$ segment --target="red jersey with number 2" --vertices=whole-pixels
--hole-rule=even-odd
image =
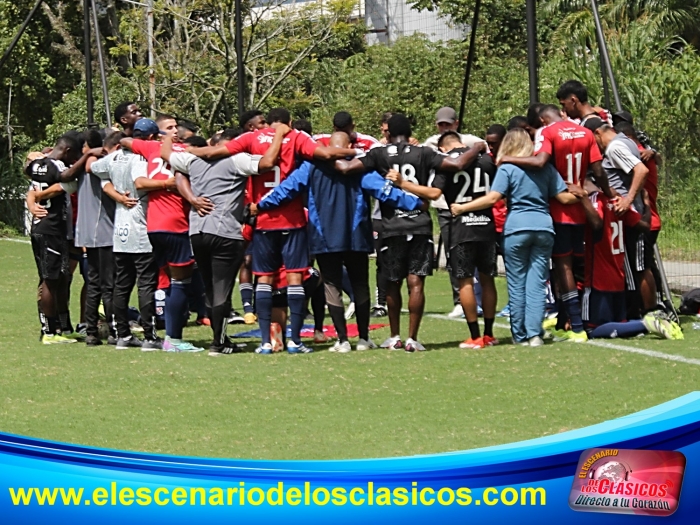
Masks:
[[[307,134],[293,129],[284,137],[279,156],[279,164],[271,171],[254,176],[249,179],[247,200],[257,203],[268,193],[285,180],[298,164],[297,159],[312,160],[314,152],[319,145]],[[256,220],[256,229],[267,230],[281,230],[294,229],[306,226],[307,222],[301,198],[296,198],[290,202],[275,209],[259,213]],[[275,133],[274,128],[267,128],[243,134],[227,143],[226,147],[232,155],[243,152],[255,155],[264,155],[272,143]]]
[[[179,233],[189,233],[189,218],[190,204],[177,194],[166,190],[156,190],[148,193],[147,222],[147,232],[152,233],[158,232]],[[139,139],[133,139],[131,148],[134,153],[142,155],[147,161],[147,175],[149,179],[158,180],[166,180],[174,176],[170,165],[161,158],[161,143],[157,141],[147,141]],[[173,143],[173,152],[185,152],[186,146],[180,143]]]
[[[536,142],[534,154],[545,152],[550,155],[557,170],[565,181],[572,184],[581,185],[591,164],[603,160],[594,136],[591,131],[570,121],[561,121],[542,128]],[[553,199],[550,202],[550,212],[555,223],[572,224],[586,224],[585,212],[581,204],[565,205]]]
[[[625,292],[625,227],[635,227],[641,220],[641,215],[632,207],[621,217],[615,216],[613,203],[601,191],[588,196],[603,222],[601,230],[594,230],[588,225],[586,229],[585,254],[585,268],[584,287],[591,287],[598,291],[605,292]]]

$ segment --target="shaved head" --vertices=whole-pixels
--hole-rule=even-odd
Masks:
[[[329,147],[344,148],[348,148],[350,145],[350,138],[348,134],[344,132],[340,131],[335,131],[331,136],[329,142]]]

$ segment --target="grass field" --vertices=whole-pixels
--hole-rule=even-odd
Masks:
[[[670,342],[650,338],[611,342],[616,346],[658,352],[649,356],[591,344],[558,343],[534,349],[507,344],[481,351],[461,351],[456,345],[466,337],[466,324],[443,318],[452,309],[448,280],[444,271],[428,279],[427,310],[420,338],[430,351],[414,354],[381,350],[341,355],[326,352],[328,345],[318,346],[313,354],[260,356],[251,353],[222,357],[119,351],[107,346],[89,349],[84,345],[40,346],[35,297],[36,273],[29,245],[0,240],[0,262],[4,277],[0,284],[0,431],[101,447],[184,455],[282,459],[356,458],[424,454],[481,447],[561,432],[629,414],[698,389],[700,382],[700,331],[693,331],[686,319],[686,340]],[[186,338],[206,345],[210,338],[209,328],[187,327]],[[508,343],[509,333],[501,319],[496,335]],[[379,343],[388,335],[388,328],[372,333]],[[73,292],[76,307],[81,280],[77,277]],[[499,305],[505,303],[504,283],[500,281]],[[664,360],[663,355],[682,356],[682,361]],[[403,319],[404,337],[408,321]]]

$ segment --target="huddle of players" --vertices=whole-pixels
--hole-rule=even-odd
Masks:
[[[112,309],[117,329],[112,338],[119,348],[140,347],[144,350],[202,351],[181,339],[187,312],[187,297],[195,257],[204,277],[208,311],[214,333],[210,355],[230,354],[238,349],[225,335],[234,277],[241,266],[241,292],[248,319],[252,313],[253,286],[248,267],[256,277],[255,304],[263,339],[256,353],[272,353],[273,286],[280,288],[280,270],[284,270],[292,333],[286,349],[291,353],[311,352],[299,337],[306,309],[304,280],[309,268],[307,218],[302,197],[257,212],[253,234],[244,235],[244,202],[256,204],[288,178],[302,159],[331,168],[348,177],[375,171],[409,194],[431,201],[444,196],[448,206],[470,201],[487,193],[497,171],[493,159],[506,129],[492,125],[486,142],[464,143],[466,137],[448,129],[437,138],[438,151],[416,145],[407,117],[388,114],[382,124],[385,146],[356,132],[347,112],[336,115],[335,130],[346,133],[349,144],[331,147],[327,136],[315,141],[304,132],[290,129],[291,119],[286,109],[272,109],[266,121],[260,112],[250,112],[240,119],[245,132],[216,134],[205,148],[179,144],[176,120],[164,115],[155,122],[142,118],[135,103],[123,103],[114,113],[123,130],[108,136],[102,149],[85,150],[79,159],[79,145],[62,136],[47,158],[34,160],[26,169],[33,182],[33,198],[46,215],[33,220],[32,242],[41,280],[40,307],[44,342],[64,342],[73,330],[67,313],[67,248],[70,231],[65,193],[74,190],[66,183],[81,176],[99,176],[106,195],[117,202],[114,229],[115,292],[103,287],[103,295],[121,296]],[[528,169],[552,161],[567,182],[582,185],[589,168],[603,192],[568,209],[551,208],[557,234],[553,260],[561,305],[557,338],[584,341],[586,328],[624,320],[625,275],[629,289],[648,291],[654,282],[649,255],[652,239],[633,230],[646,223],[637,210],[647,209],[641,201],[648,171],[638,158],[644,147],[633,144],[636,152],[588,105],[585,87],[574,81],[564,84],[557,95],[568,117],[588,126],[583,127],[563,117],[556,106],[533,107],[525,125],[535,134],[536,157],[504,159]],[[424,278],[432,273],[434,253],[432,221],[425,207],[403,210],[381,202],[382,235],[378,253],[386,288],[391,334],[381,347],[411,351],[426,349],[417,339],[425,302]],[[460,297],[471,335],[460,347],[477,348],[498,344],[493,335],[497,236],[492,209],[452,218],[446,225],[451,275],[459,281]],[[155,334],[153,299],[160,268],[170,277],[165,306],[166,341],[161,342]],[[129,333],[124,303],[137,281],[145,340],[141,341]],[[574,256],[583,255],[583,236],[588,236],[584,282],[584,308],[581,312],[574,275]],[[401,287],[404,279],[409,287],[409,336],[404,343],[400,335]],[[484,335],[480,335],[472,283],[478,267],[483,289]],[[369,298],[358,317],[362,337],[357,349],[376,348],[367,333]],[[456,129],[455,111],[443,107],[443,124]],[[88,327],[88,344],[101,344],[94,327]],[[349,352],[347,340],[337,342],[332,351]],[[653,299],[643,297],[646,311],[656,306],[656,290]],[[214,179],[224,183],[203,193],[198,192]],[[326,286],[326,299],[338,300],[336,294]],[[598,146],[606,152],[606,168]],[[344,227],[355,227],[349,216]]]

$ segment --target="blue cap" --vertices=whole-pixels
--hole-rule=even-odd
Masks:
[[[140,118],[134,125],[134,131],[138,131],[145,135],[164,134],[164,133],[160,131],[158,126],[155,121],[147,118]]]

